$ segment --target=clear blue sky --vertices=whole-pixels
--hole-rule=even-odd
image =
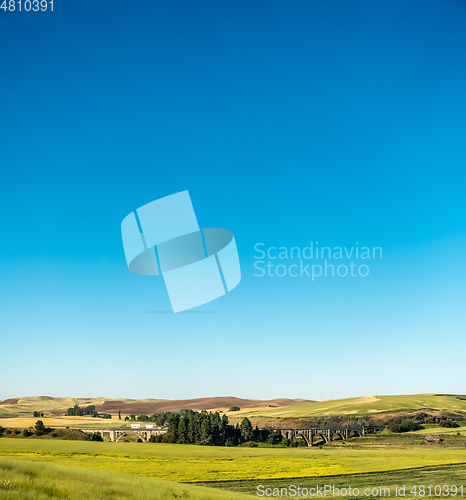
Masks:
[[[55,0],[54,12],[0,12],[1,74],[0,141],[1,190],[0,303],[0,398],[31,395],[179,398],[224,395],[256,398],[295,397],[317,399],[379,394],[435,392],[465,393],[466,250],[466,66],[466,4],[461,0],[365,1],[172,1],[104,2]],[[150,201],[188,188],[201,227],[226,227],[235,233],[242,267],[242,283],[229,294],[199,308],[211,314],[149,314],[144,311],[169,310],[170,305],[162,278],[132,275],[127,269],[121,241],[120,222],[129,212]],[[254,278],[254,244],[261,241],[267,246],[307,246],[311,241],[330,246],[382,246],[384,259],[372,262],[368,278]]]

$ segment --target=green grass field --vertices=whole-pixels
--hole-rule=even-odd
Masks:
[[[186,498],[194,500],[240,500],[247,497],[245,495],[204,487],[173,483],[169,481],[151,478],[144,478],[134,475],[103,471],[86,470],[72,467],[63,467],[45,463],[37,463],[16,459],[7,459],[0,457],[0,499],[11,500],[45,500],[54,499],[83,500],[144,500]]]
[[[463,486],[464,495],[466,492],[466,465],[438,466],[416,469],[375,473],[358,474],[349,476],[322,477],[313,479],[308,478],[300,479],[289,479],[259,480],[208,483],[210,487],[253,495],[257,495],[257,487],[261,485],[267,488],[287,488],[292,484],[306,489],[327,485],[340,489],[349,487],[358,488],[362,493],[366,488],[378,490],[376,495],[370,496],[389,496],[380,493],[380,488],[390,488],[390,496],[395,496],[395,488],[406,485],[406,498],[414,498],[419,497],[419,488],[414,496],[413,486],[430,485],[435,493],[435,485]],[[350,494],[348,498],[354,498]]]
[[[54,499],[85,500],[144,500],[184,498],[214,500],[241,500],[249,497],[245,495],[257,495],[257,488],[260,484],[265,488],[288,488],[291,484],[305,488],[328,485],[339,489],[348,487],[357,488],[362,492],[366,488],[377,489],[390,487],[390,496],[394,496],[395,488],[406,484],[406,498],[417,498],[412,492],[413,485],[463,485],[466,475],[466,465],[440,466],[409,470],[327,477],[292,479],[278,479],[220,482],[194,485],[177,483],[160,479],[141,477],[129,474],[105,471],[85,470],[73,467],[31,462],[24,460],[0,457],[0,500],[45,500]],[[346,498],[359,498],[350,495]]]
[[[17,439],[1,438],[0,443],[0,457],[13,457],[30,462],[43,463],[123,473],[190,483],[200,482],[290,478],[301,478],[399,470],[430,466],[466,463],[466,448],[417,445],[383,446],[363,448],[345,447],[341,446],[305,449],[204,447],[192,445],[125,443],[106,443]]]

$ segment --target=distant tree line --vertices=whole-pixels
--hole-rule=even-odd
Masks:
[[[454,428],[459,427],[459,424],[457,422],[450,420],[445,420],[440,422],[440,426],[442,427],[449,428]]]
[[[384,423],[390,431],[399,433],[419,430],[424,428],[422,424],[438,424],[442,427],[451,428],[459,427],[457,421],[466,421],[466,415],[462,413],[445,412],[432,414],[427,413],[423,411],[419,411],[412,414],[401,413],[400,415],[390,417],[389,419],[386,419]]]
[[[461,412],[444,412],[440,413],[436,412],[416,411],[401,411],[396,414],[382,415],[335,415],[316,417],[304,419],[299,419],[299,425],[303,427],[352,427],[369,426],[386,427],[392,432],[411,432],[423,428],[423,424],[438,424],[443,427],[457,427],[459,421],[466,421],[466,414]]]
[[[96,410],[95,405],[90,405],[86,407],[80,407],[77,403],[72,407],[68,408],[67,412],[67,416],[85,416],[98,417],[106,419],[112,419],[111,415],[107,413],[99,414]]]
[[[387,426],[390,431],[395,433],[410,432],[422,429],[423,428],[419,423],[412,419],[405,419],[400,422],[392,421]]]
[[[48,434],[53,430],[50,428],[46,427],[42,421],[38,420],[35,424],[33,433],[30,429],[23,429],[22,433],[21,433],[23,437],[28,437],[33,435],[40,436],[47,434]],[[17,431],[18,434],[20,432],[18,431]],[[15,432],[16,433],[16,429]]]
[[[30,438],[31,436],[62,439],[69,440],[76,440],[80,441],[84,440],[91,441],[103,441],[102,435],[98,432],[92,433],[87,433],[77,429],[62,428],[56,429],[46,427],[42,420],[37,420],[34,426],[21,430],[13,428],[7,429],[0,426],[0,438],[5,436],[8,437],[17,437]]]
[[[76,404],[72,407],[68,408],[67,413],[68,416],[87,416],[98,417],[98,413],[95,408],[95,405],[90,405],[86,407],[81,407],[77,404]]]
[[[154,422],[157,426],[162,426],[166,423],[172,412],[157,412],[150,415],[141,415],[137,416],[133,414],[126,416],[124,420],[129,421]],[[180,413],[187,411],[182,409]]]
[[[104,440],[99,432],[95,432],[93,433],[87,433],[86,441],[98,441],[102,442]]]

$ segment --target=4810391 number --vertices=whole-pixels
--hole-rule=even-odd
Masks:
[[[53,11],[53,0],[49,1],[45,0],[3,0],[0,6],[0,9],[3,9],[5,11],[31,11],[37,12],[38,11],[46,11],[48,10]]]
[[[438,496],[436,497],[445,496],[459,496],[463,497],[463,485],[458,486],[456,485],[434,485],[436,486],[428,485],[415,485],[409,492],[415,496],[423,497],[426,496]]]

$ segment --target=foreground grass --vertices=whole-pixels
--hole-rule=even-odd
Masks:
[[[150,444],[134,443],[102,443],[78,441],[56,441],[1,438],[0,443],[0,457],[15,457],[29,462],[46,463],[106,471],[111,471],[188,483],[203,482],[290,478],[305,478],[409,469],[421,467],[466,463],[466,449],[422,445],[403,448],[387,447],[373,447],[365,449],[348,447],[329,447],[306,449],[251,448],[206,447],[191,445]]]
[[[390,496],[395,497],[395,488],[406,485],[406,498],[414,498],[412,491],[414,485],[431,485],[434,491],[435,485],[455,485],[459,488],[462,484],[466,490],[466,464],[461,465],[428,467],[428,468],[376,473],[359,474],[348,476],[323,477],[312,479],[308,478],[294,479],[281,479],[225,482],[205,483],[210,487],[253,495],[257,495],[257,488],[260,484],[266,488],[288,488],[291,484],[309,489],[319,486],[329,485],[339,489],[351,487],[358,488],[361,492],[367,488],[376,488],[379,494],[370,496],[388,496],[386,491],[384,495],[380,495],[380,488],[390,488]],[[353,498],[351,495],[346,498]]]
[[[33,463],[15,459],[0,458],[0,499],[11,500],[36,500],[61,499],[65,498],[69,500],[137,500],[187,498],[195,500],[240,500],[246,496],[236,493],[197,486],[177,484],[169,481],[150,478],[146,478],[113,472],[85,470],[71,467],[62,467],[54,465]]]

